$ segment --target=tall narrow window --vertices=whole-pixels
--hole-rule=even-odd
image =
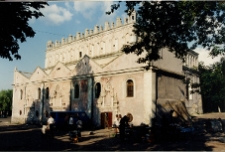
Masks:
[[[82,55],[82,52],[79,52],[79,56],[81,59]]]
[[[95,98],[99,98],[101,91],[101,87],[100,83],[97,83],[95,86]]]
[[[133,81],[132,80],[128,80],[127,83],[127,97],[133,97],[134,93],[133,85]]]
[[[20,90],[20,98],[22,101],[23,97],[23,92],[24,91]]]
[[[75,86],[74,94],[74,98],[79,98],[79,85],[77,83]]]
[[[38,99],[41,99],[41,90],[42,89],[38,88]]]
[[[47,86],[46,91],[46,99],[49,99],[49,88]]]

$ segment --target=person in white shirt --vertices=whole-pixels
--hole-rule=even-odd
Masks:
[[[118,115],[117,113],[116,116],[114,123],[115,129],[115,133],[116,135],[119,131],[119,129],[118,129],[120,124],[121,114]]]
[[[50,132],[53,138],[54,134],[53,129],[55,122],[54,118],[50,115],[47,121],[48,127],[49,125]]]
[[[73,130],[74,122],[74,120],[72,116],[70,116],[68,124],[69,124],[69,129],[70,131]]]

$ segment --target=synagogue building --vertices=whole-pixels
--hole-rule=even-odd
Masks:
[[[202,113],[202,102],[200,94],[192,93],[192,83],[199,83],[198,64],[198,54],[193,51],[187,53],[185,63],[180,59],[176,58],[174,54],[168,51],[167,48],[160,50],[161,59],[153,62],[150,68],[146,70],[146,64],[141,64],[137,63],[138,56],[134,54],[125,54],[120,50],[124,44],[130,44],[138,40],[136,36],[132,31],[134,22],[136,22],[136,12],[123,19],[118,17],[114,23],[105,22],[104,28],[101,26],[96,26],[92,29],[87,29],[82,33],[79,32],[75,35],[71,35],[67,38],[63,38],[54,42],[48,40],[46,49],[45,64],[44,68],[38,67],[32,72],[25,72],[15,68],[14,72],[13,97],[12,122],[18,122],[22,123],[34,120],[41,120],[46,118],[51,111],[81,111],[86,113],[94,124],[102,125],[102,114],[108,113],[110,124],[112,124],[116,114],[126,115],[127,113],[131,113],[133,117],[132,124],[137,125],[143,123],[151,125],[151,119],[155,117],[160,113],[174,110],[182,115],[186,109],[189,114],[198,113]]]

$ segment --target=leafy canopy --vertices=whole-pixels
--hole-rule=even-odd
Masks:
[[[159,52],[160,49],[167,47],[170,51],[175,53],[176,57],[184,59],[184,57],[188,51],[195,49],[199,45],[208,50],[211,56],[224,55],[225,53],[225,48],[224,44],[225,40],[225,29],[224,25],[225,19],[225,3],[221,1],[152,1],[144,1],[140,2],[132,1],[125,1],[126,7],[125,12],[129,15],[131,14],[135,7],[138,7],[137,12],[137,19],[134,28],[133,32],[137,35],[137,41],[132,44],[123,46],[122,51],[126,53],[134,53],[140,55],[144,52],[147,54],[143,57],[139,57],[138,62],[141,63],[148,63],[149,66],[152,61],[160,59]],[[107,14],[111,14],[120,7],[121,0],[116,4],[111,5],[111,11],[105,13]]]
[[[35,33],[32,28],[28,25],[28,21],[33,17],[38,18],[43,15],[39,10],[40,8],[44,8],[45,5],[49,5],[47,3],[43,2],[38,3],[34,2],[15,2],[11,3],[7,2],[8,3],[1,3],[0,8],[0,57],[3,58],[9,59],[11,62],[13,59],[13,57],[17,59],[21,59],[21,57],[18,52],[19,48],[18,41],[22,42],[21,43],[25,42],[27,37],[34,37]]]
[[[4,90],[0,91],[0,111],[11,111],[12,109],[12,100],[13,94],[12,90]]]
[[[221,58],[221,60],[209,66],[206,66],[202,63],[199,64],[200,82],[201,93],[206,112],[212,112],[213,108],[211,108],[216,106],[214,105],[222,105],[221,107],[224,112],[225,108],[224,110],[225,100],[225,95],[224,97],[225,88],[225,72],[224,74],[225,68],[225,58]],[[216,110],[217,112],[217,107],[216,107],[214,111]]]

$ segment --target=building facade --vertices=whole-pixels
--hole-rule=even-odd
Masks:
[[[116,22],[110,24],[106,22],[104,28],[101,26],[95,26],[93,31],[87,29],[82,33],[77,32],[76,36],[70,36],[54,43],[51,41],[47,41],[45,64],[45,68],[37,67],[32,73],[19,71],[16,67],[14,71],[13,99],[12,122],[18,122],[39,121],[45,119],[51,111],[84,111],[91,118],[92,122],[98,125],[102,125],[102,114],[109,114],[111,124],[116,114],[120,114],[124,115],[130,112],[133,116],[133,124],[138,125],[142,123],[151,124],[151,119],[155,117],[160,111],[167,112],[172,109],[176,110],[179,113],[180,108],[175,108],[180,104],[186,105],[191,113],[201,112],[202,107],[201,102],[201,95],[187,93],[191,91],[191,80],[188,84],[184,83],[185,77],[199,82],[197,68],[192,69],[198,65],[198,54],[194,52],[187,55],[187,59],[185,63],[176,58],[174,54],[170,52],[165,48],[160,51],[161,59],[152,63],[152,65],[149,70],[145,69],[146,64],[139,64],[136,62],[138,57],[134,54],[125,54],[120,51],[124,44],[134,43],[137,39],[133,32],[133,25],[136,20],[136,12],[133,12],[130,17],[125,18],[123,24],[121,19],[117,18]]]

